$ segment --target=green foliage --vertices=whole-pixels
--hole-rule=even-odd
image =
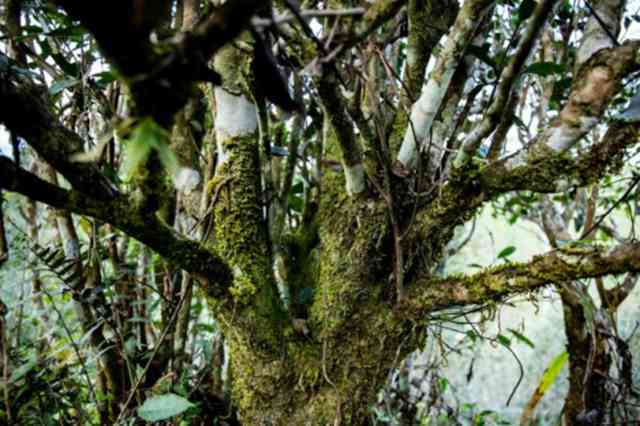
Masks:
[[[555,357],[551,362],[543,375],[538,388],[543,395],[551,386],[555,382],[568,359],[568,352],[563,352]]]
[[[49,94],[53,96],[58,94],[64,90],[75,86],[79,84],[81,80],[74,78],[65,78],[53,82],[49,87]]]
[[[542,77],[547,77],[553,75],[562,75],[566,69],[560,64],[549,62],[538,62],[530,65],[525,69],[524,73],[533,74],[538,75]]]
[[[513,334],[516,339],[533,349],[534,347],[535,349],[535,344],[527,337],[521,333],[514,329],[510,328],[509,332]]]
[[[516,246],[508,246],[501,250],[497,256],[498,259],[502,259],[505,260],[509,258],[516,250]]]
[[[169,419],[183,413],[194,405],[186,399],[177,395],[170,393],[149,398],[137,410],[138,415],[144,420],[152,422]]]
[[[125,161],[122,167],[122,173],[126,176],[131,177],[136,171],[140,167],[144,165],[151,152],[155,151],[164,167],[171,176],[175,175],[178,169],[178,161],[175,155],[171,150],[168,144],[170,136],[167,131],[157,124],[151,118],[147,117],[139,121],[132,130],[130,138],[125,143]]]

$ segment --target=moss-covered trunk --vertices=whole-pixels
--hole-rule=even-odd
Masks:
[[[249,425],[325,425],[329,424],[364,425],[379,390],[384,384],[390,371],[416,344],[420,335],[396,314],[390,255],[392,248],[386,208],[382,202],[359,203],[338,190],[344,183],[327,175],[327,183],[315,224],[307,229],[312,233],[319,229],[319,238],[298,234],[288,237],[289,253],[295,253],[289,281],[293,301],[299,301],[301,294],[312,293],[312,298],[304,303],[299,303],[292,314],[304,321],[308,329],[306,334],[288,325],[283,326],[282,345],[274,351],[260,351],[232,332],[228,334],[231,356],[234,401],[237,405],[242,423]]]

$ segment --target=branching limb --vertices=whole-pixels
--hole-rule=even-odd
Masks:
[[[325,17],[358,16],[362,16],[366,11],[363,7],[352,7],[354,8],[332,9],[321,9],[323,10],[314,9],[300,10],[299,15],[304,18]],[[262,27],[267,27],[273,25],[278,25],[290,22],[297,19],[294,15],[285,13],[285,14],[274,16],[273,19],[253,18],[251,22],[253,26]]]
[[[576,160],[566,156],[555,155],[543,156],[520,167],[510,168],[508,159],[494,163],[483,170],[476,167],[464,168],[442,187],[437,197],[416,216],[416,224],[407,235],[406,241],[409,246],[418,245],[427,237],[432,240],[435,238],[442,239],[443,244],[439,249],[429,251],[428,256],[423,256],[424,266],[418,274],[429,273],[428,268],[433,266],[445,244],[452,236],[454,227],[473,216],[484,203],[508,192],[522,190],[544,193],[560,192],[576,186],[584,186],[595,182],[607,174],[615,171],[622,165],[621,161],[626,150],[637,143],[640,124],[627,124],[615,122],[610,125],[607,133],[599,143],[593,145],[588,153]]]
[[[433,51],[443,36],[453,23],[459,7],[456,1],[438,1],[410,0],[407,8],[408,22],[407,51],[406,63],[399,106],[395,112],[389,144],[394,151],[399,147],[403,139],[405,130],[410,126],[409,119],[409,109],[419,96],[424,82],[428,63]]]
[[[417,164],[418,147],[429,135],[434,120],[446,93],[455,71],[464,56],[465,51],[475,35],[475,31],[486,11],[493,1],[483,0],[467,0],[459,13],[453,27],[442,50],[440,57],[435,66],[428,81],[423,87],[421,96],[414,104],[408,121],[413,124],[406,132],[397,159],[404,168],[411,169]]]
[[[135,103],[135,114],[142,116],[152,116],[157,122],[166,127],[171,123],[173,115],[182,108],[191,95],[193,83],[199,81],[221,82],[219,76],[207,66],[208,60],[223,46],[234,39],[249,23],[253,13],[263,2],[255,0],[241,0],[225,2],[191,31],[166,43],[160,48],[151,43],[149,35],[167,18],[172,2],[167,0],[152,1],[146,0],[118,0],[111,2],[107,8],[97,8],[93,3],[79,0],[55,0],[54,3],[61,6],[73,17],[79,19],[94,36],[107,59],[118,68],[120,74],[128,80]]]
[[[435,310],[451,307],[486,303],[488,301],[496,301],[512,295],[533,291],[549,284],[640,271],[640,242],[631,242],[608,249],[596,246],[570,246],[538,256],[528,263],[512,263],[472,275],[460,277],[448,277],[441,279],[429,279],[417,282],[411,286],[401,310],[401,315],[411,318],[423,318],[426,314]]]
[[[119,197],[107,203],[85,196],[74,191],[69,191],[49,183],[18,167],[7,157],[0,156],[0,188],[21,194],[59,209],[64,209],[74,213],[89,216],[111,224],[138,240],[181,268],[201,278],[208,293],[215,297],[228,297],[226,290],[231,283],[231,273],[227,265],[215,255],[196,242],[185,239],[179,235],[171,228],[152,215],[145,217],[131,211],[131,201],[125,197]]]
[[[0,73],[0,123],[4,124],[12,133],[24,139],[33,147],[35,151],[65,177],[75,189],[99,199],[110,199],[116,196],[117,190],[93,163],[70,162],[70,158],[74,155],[84,151],[84,142],[80,136],[64,127],[50,110],[41,88],[23,79],[18,83],[14,82],[10,75]]]
[[[383,24],[387,22],[395,16],[406,2],[406,0],[377,0],[369,7],[363,16],[361,24],[357,34],[351,40],[340,47],[340,50],[344,52],[366,39]]]
[[[509,100],[511,92],[515,82],[527,60],[546,22],[553,10],[556,0],[545,0],[537,4],[533,15],[530,19],[526,30],[520,41],[514,54],[507,65],[502,71],[500,77],[494,100],[481,123],[466,137],[454,165],[456,167],[460,167],[471,158],[485,138],[496,128],[502,117]]]

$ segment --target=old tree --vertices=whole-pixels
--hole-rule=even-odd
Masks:
[[[609,118],[640,64],[640,41],[619,39],[626,19],[624,0],[592,0],[588,3],[547,0],[412,0],[268,2],[229,0],[220,4],[196,0],[115,0],[107,3],[78,0],[6,0],[2,6],[0,53],[0,119],[12,145],[0,158],[0,187],[5,197],[0,260],[12,259],[11,238],[26,232],[38,327],[43,331],[65,317],[79,328],[46,335],[47,344],[82,337],[65,356],[40,357],[31,363],[50,370],[47,387],[71,378],[61,365],[72,363],[80,389],[57,416],[70,424],[112,424],[130,419],[146,399],[185,379],[190,390],[182,395],[201,404],[201,421],[227,415],[226,393],[241,424],[364,424],[390,371],[425,341],[425,321],[439,313],[491,308],[507,297],[526,294],[533,299],[542,287],[557,288],[565,307],[571,386],[563,411],[568,424],[605,419],[609,402],[602,374],[611,368],[612,337],[606,328],[640,272],[640,243],[620,236],[604,219],[608,204],[598,198],[616,174],[621,176],[638,140],[638,124]],[[468,275],[444,275],[442,266],[458,244],[454,231],[492,202],[540,223],[553,249],[524,263],[509,262]],[[22,374],[13,374],[24,360],[10,326],[18,311],[2,309],[3,420],[17,423],[28,417],[38,376],[23,366]],[[193,366],[197,317],[204,308],[216,318],[203,369]],[[585,283],[597,283],[602,306],[587,310]],[[54,300],[68,300],[74,309],[61,317]],[[586,217],[574,232],[572,215],[586,210]],[[603,277],[626,275],[618,284],[604,284]],[[20,204],[21,219],[11,218],[11,203]],[[219,371],[226,356],[224,381]]]

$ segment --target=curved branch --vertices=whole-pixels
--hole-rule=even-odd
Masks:
[[[488,301],[496,301],[512,295],[526,293],[550,284],[631,272],[640,272],[640,242],[633,242],[619,245],[612,249],[595,246],[570,246],[535,257],[529,263],[511,263],[467,276],[453,276],[440,279],[427,279],[415,282],[409,290],[404,302],[400,309],[402,316],[415,319],[423,318],[426,314],[437,310],[451,307],[486,303]]]
[[[421,276],[428,273],[427,269],[437,261],[446,242],[452,237],[454,228],[472,217],[483,204],[507,192],[521,190],[527,190],[543,193],[552,193],[564,191],[573,186],[583,186],[595,182],[607,174],[619,169],[624,154],[627,148],[637,143],[640,127],[638,123],[629,124],[614,122],[601,142],[593,145],[588,153],[576,160],[564,155],[542,155],[528,164],[519,167],[511,168],[508,159],[496,164],[492,164],[483,169],[471,164],[457,171],[443,187],[437,196],[416,217],[416,225],[407,236],[406,240],[409,245],[419,245],[426,238],[432,241],[436,239],[443,242],[438,248],[429,251],[429,255],[423,259],[428,267],[417,273]]]
[[[65,177],[75,189],[99,199],[111,199],[117,195],[117,190],[93,163],[85,163],[73,162],[69,160],[73,155],[84,151],[84,142],[80,136],[63,126],[52,112],[47,104],[42,88],[22,78],[19,84],[12,80],[9,73],[0,73],[0,123],[4,124],[12,133],[26,140],[35,151]]]
[[[576,160],[563,153],[576,143],[599,122],[610,100],[618,90],[622,79],[640,66],[636,52],[640,46],[640,40],[635,40],[618,47],[598,50],[582,67],[575,81],[569,100],[559,116],[535,141],[530,148],[508,158],[484,168],[468,163],[466,168],[458,169],[432,202],[416,218],[418,225],[408,237],[410,243],[418,243],[425,236],[450,238],[454,226],[471,217],[483,203],[509,191],[524,190],[547,193],[563,191],[572,186],[582,186],[594,182],[612,170],[612,166],[621,166],[621,157],[626,149],[637,142],[638,125],[612,122],[602,142],[593,145],[587,154]],[[438,254],[437,250],[431,254],[435,257],[427,260],[434,261]]]
[[[527,164],[517,167],[512,167],[510,158],[489,166],[478,178],[485,190],[494,196],[516,190],[528,190],[541,193],[551,193],[563,191],[572,186],[583,186],[594,183],[604,176],[617,170],[622,166],[623,155],[627,149],[637,144],[640,130],[640,124],[634,123],[612,122],[601,141],[592,145],[589,151],[575,160],[567,155],[560,155],[548,149],[541,149],[537,158],[533,159]]]
[[[198,276],[208,293],[214,297],[223,298],[228,296],[227,288],[231,285],[232,277],[230,269],[221,259],[198,243],[182,237],[153,215],[143,216],[131,211],[131,202],[128,198],[120,196],[109,202],[104,202],[78,193],[74,191],[69,191],[47,182],[17,166],[8,157],[0,156],[0,189],[16,192],[59,209],[64,209],[74,213],[91,217],[112,224],[127,234],[143,243],[179,267]]]
[[[581,68],[577,74],[568,101],[556,119],[549,125],[548,129],[538,136],[529,150],[524,150],[509,160],[509,165],[515,167],[540,156],[541,150],[546,157],[551,153],[562,153],[574,145],[598,124],[614,96],[619,90],[622,79],[640,67],[640,59],[637,54],[640,44],[640,40],[632,40],[619,47],[602,49],[595,53]]]
[[[355,134],[353,130],[354,126],[345,106],[346,102],[340,94],[338,89],[335,70],[325,69],[321,77],[316,80],[317,87],[322,103],[323,108],[329,123],[333,134],[340,149],[342,164],[344,168],[346,181],[346,190],[351,196],[365,191],[365,172],[362,157],[362,153]]]

